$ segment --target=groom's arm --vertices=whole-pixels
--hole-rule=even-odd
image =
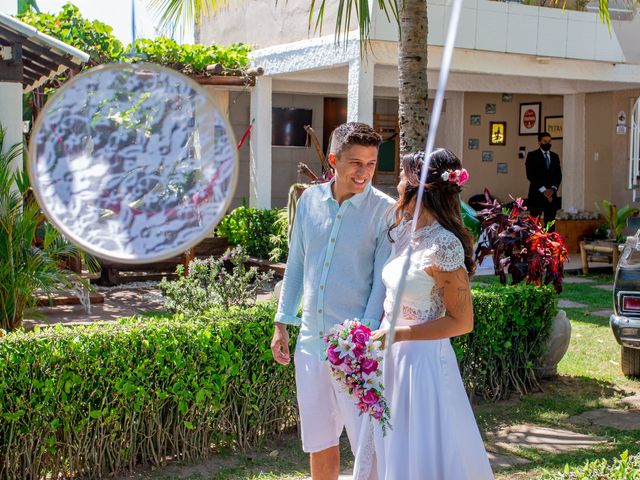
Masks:
[[[387,223],[385,217],[381,221],[379,226],[374,257],[374,264],[371,293],[370,293],[363,318],[363,323],[367,325],[373,330],[379,327],[384,311],[384,301],[386,293],[385,287],[382,281],[382,270],[391,252],[391,244],[387,236]]]

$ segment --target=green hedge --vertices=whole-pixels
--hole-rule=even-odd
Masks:
[[[135,318],[116,324],[98,324],[87,327],[59,327],[28,334],[12,334],[0,340],[0,479],[32,478],[79,475],[96,479],[141,464],[161,465],[168,457],[189,461],[207,456],[212,447],[233,445],[247,448],[296,424],[294,368],[275,365],[269,347],[273,326],[274,306],[270,303],[244,309],[218,310],[193,318],[182,315]],[[524,392],[535,385],[533,363],[539,354],[555,308],[555,295],[550,289],[530,286],[474,288],[475,331],[454,341],[466,385],[488,398],[499,399],[512,390]]]
[[[583,466],[574,468],[566,466],[563,472],[553,473],[546,472],[541,480],[636,480],[640,478],[640,454],[630,455],[625,451],[618,459],[614,459],[613,463],[608,463],[606,459],[602,459],[586,462]]]
[[[544,351],[544,342],[549,332],[553,317],[557,312],[557,297],[552,288],[527,285],[503,286],[496,285],[473,289],[473,300],[475,323],[474,329],[470,334],[454,339],[453,344],[458,356],[462,375],[468,390],[487,399],[497,400],[505,397],[512,392],[524,394],[539,386],[534,371],[535,363]]]
[[[47,329],[31,334],[11,334],[0,341],[0,478],[42,478],[47,475],[68,477],[72,475],[97,478],[140,464],[160,465],[169,457],[190,460],[205,457],[213,446],[236,445],[246,447],[295,424],[294,379],[293,369],[276,366],[272,360],[269,345],[272,334],[274,309],[272,304],[262,304],[249,309],[213,312],[195,320],[182,317],[149,319],[143,325],[136,320],[115,324],[98,324],[88,327]]]

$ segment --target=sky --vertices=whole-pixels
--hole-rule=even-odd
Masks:
[[[132,38],[132,25],[131,21],[132,5],[132,0],[73,0],[70,2],[77,6],[84,17],[92,20],[96,19],[114,28],[114,35],[126,44],[130,43]],[[156,17],[147,6],[149,0],[133,0],[135,2],[136,32],[137,38],[152,38],[158,35]],[[69,3],[69,0],[36,0],[41,11],[49,13],[58,13],[64,4]],[[179,32],[173,37],[177,40],[192,43],[192,33],[188,32],[182,37]],[[1,0],[0,5],[10,2],[15,4],[16,0]]]

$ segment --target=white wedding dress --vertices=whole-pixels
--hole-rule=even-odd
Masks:
[[[390,355],[384,362],[384,395],[389,403],[391,428],[384,438],[377,422],[368,418],[364,422],[357,449],[353,480],[485,480],[494,479],[479,431],[462,382],[455,354],[449,339],[436,340],[396,342],[391,348]],[[435,286],[434,279],[424,271],[430,265],[449,272],[464,267],[464,253],[461,243],[454,234],[435,222],[430,226],[417,230],[413,236],[414,248],[401,302],[398,325],[415,325],[442,317],[446,313],[441,293]],[[385,304],[385,319],[381,328],[387,327],[396,299],[398,285],[409,245],[410,223],[405,223],[398,227],[393,251],[383,270],[382,277],[387,290]]]

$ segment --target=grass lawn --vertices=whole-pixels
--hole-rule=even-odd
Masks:
[[[621,408],[620,399],[640,390],[640,381],[626,379],[620,372],[620,350],[608,325],[609,319],[593,313],[612,308],[612,292],[595,286],[612,285],[613,275],[587,275],[591,283],[566,283],[560,298],[587,305],[586,307],[565,309],[572,324],[572,337],[569,350],[559,366],[559,377],[543,383],[543,391],[520,398],[514,398],[496,403],[482,402],[473,406],[482,432],[496,431],[506,426],[524,423],[570,430],[603,436],[610,442],[597,448],[566,454],[551,454],[529,449],[501,451],[488,444],[489,450],[499,453],[514,454],[527,459],[530,463],[498,472],[495,477],[500,480],[532,480],[540,478],[544,470],[561,470],[567,463],[573,466],[601,457],[612,459],[625,450],[636,454],[640,449],[640,431],[620,431],[595,427],[567,425],[566,418],[589,410],[606,407]],[[277,480],[307,478],[309,473],[306,455],[302,453],[296,433],[292,433],[255,451],[243,454],[231,452],[214,456],[203,464],[187,466],[175,465],[153,472],[137,472],[134,478],[226,480],[272,479]],[[352,459],[347,442],[344,437],[341,445],[344,470],[351,468]],[[475,282],[494,283],[496,277],[476,277]]]

